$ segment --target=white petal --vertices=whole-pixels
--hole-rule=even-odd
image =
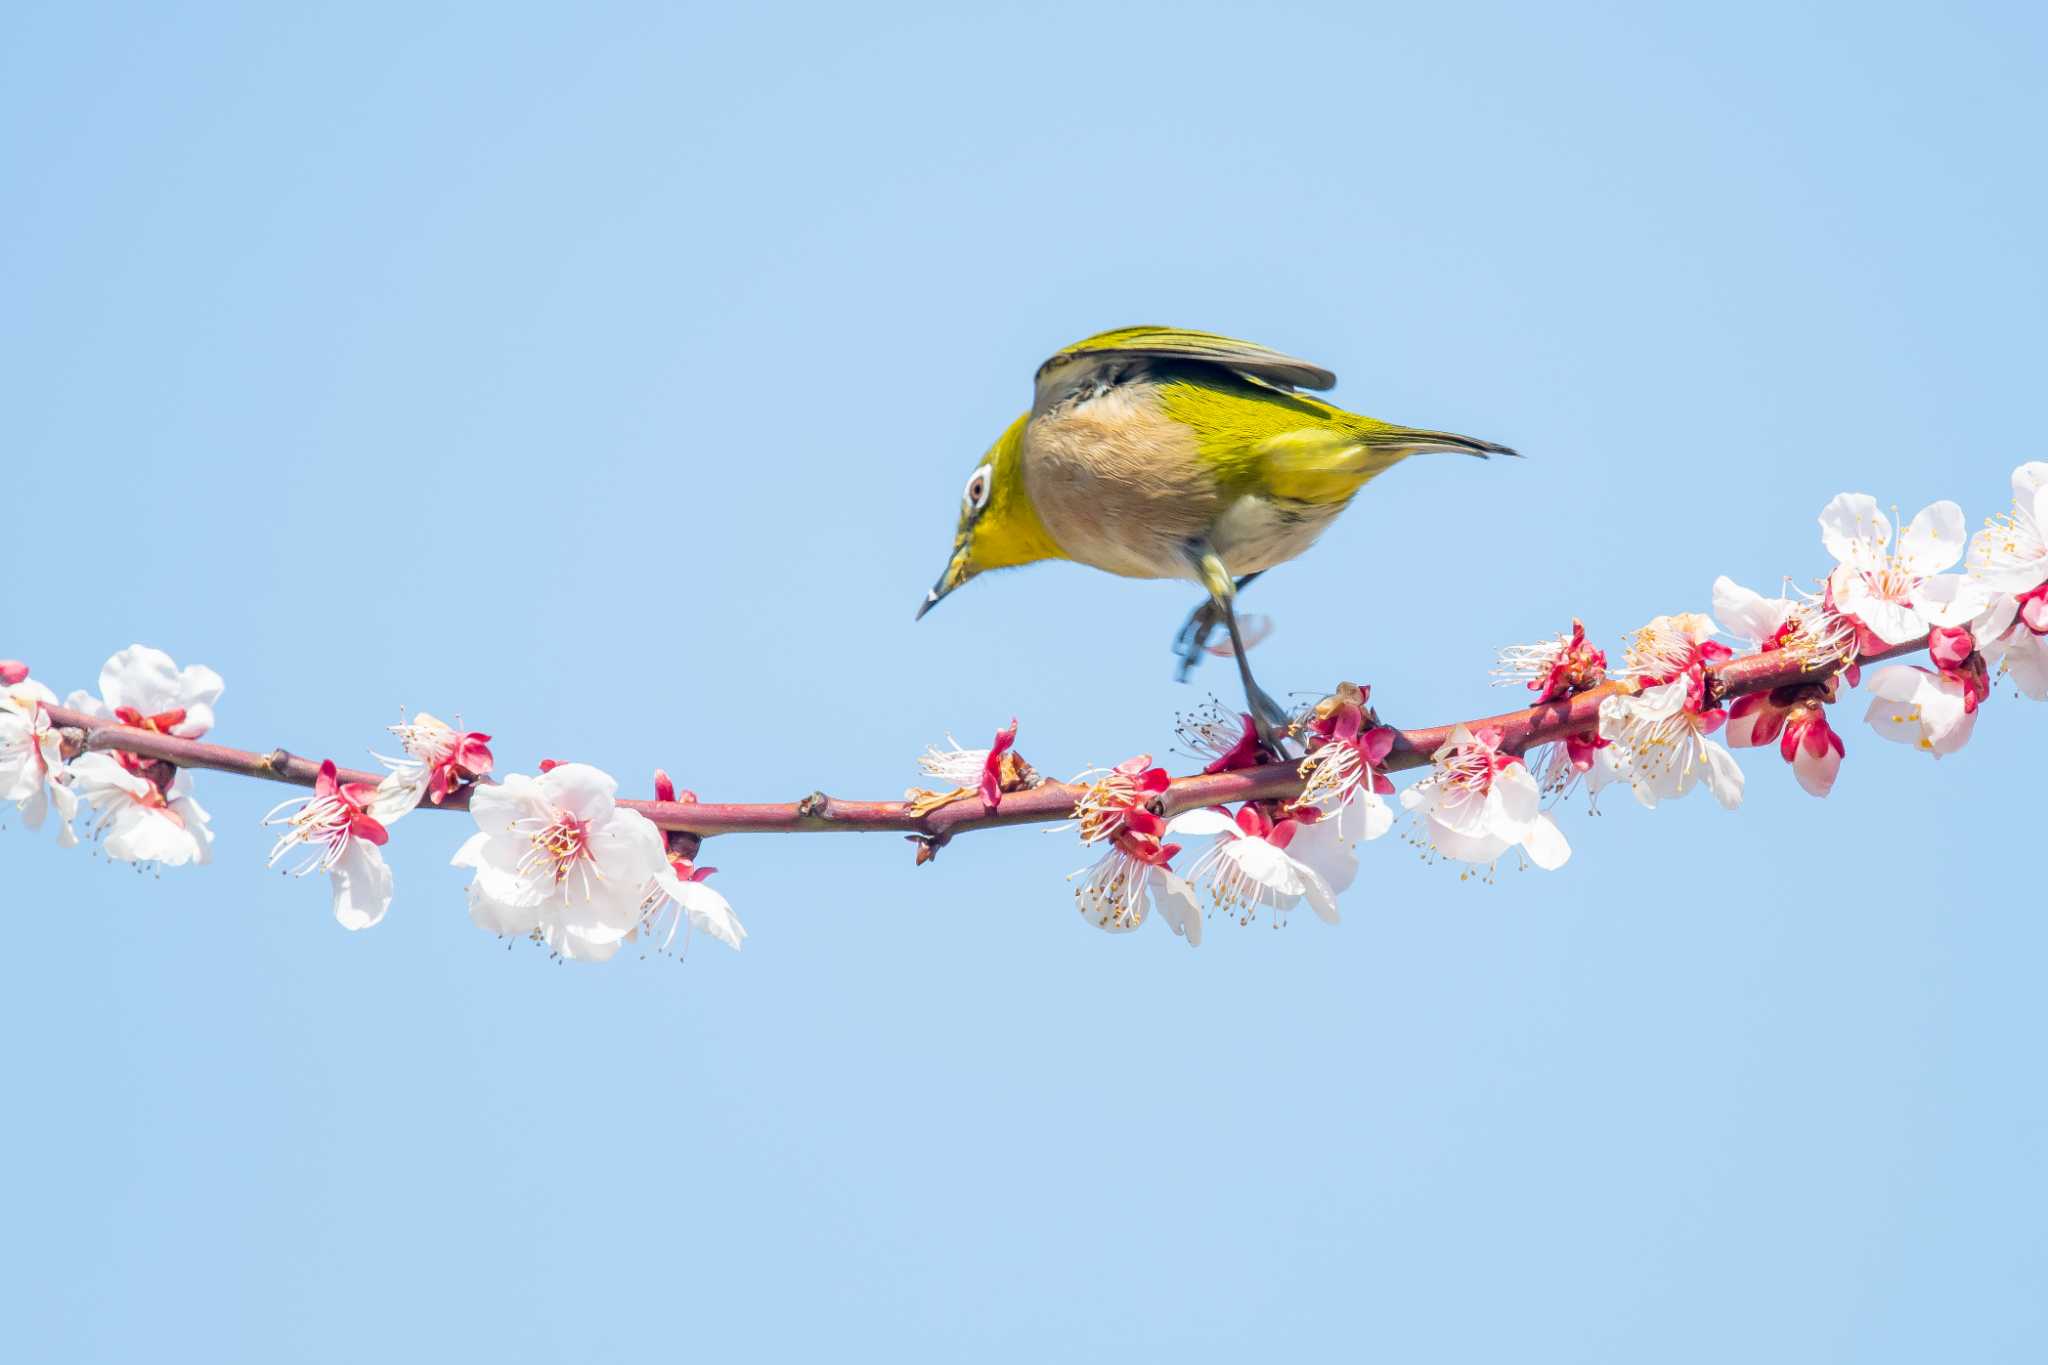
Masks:
[[[736,950],[741,948],[746,931],[729,904],[721,894],[703,882],[686,882],[671,875],[664,889],[683,910],[692,926]]]
[[[1203,918],[1201,908],[1189,883],[1180,877],[1154,866],[1147,871],[1146,890],[1150,904],[1176,933],[1186,937],[1191,947],[1201,944]]]
[[[110,709],[127,706],[148,714],[165,709],[176,693],[177,668],[172,659],[162,651],[135,643],[108,658],[99,675],[100,694]]]
[[[1734,810],[1741,805],[1745,779],[1741,768],[1730,752],[1720,745],[1709,741],[1702,741],[1701,746],[1706,768],[1706,779],[1710,793],[1724,809]]]
[[[494,835],[502,834],[519,820],[531,817],[547,820],[552,818],[552,809],[535,779],[525,774],[510,774],[499,783],[478,786],[471,792],[469,810],[478,827]]]
[[[98,719],[111,719],[113,709],[95,695],[81,689],[73,691],[67,695],[63,703],[65,707]]]
[[[393,896],[393,877],[377,846],[360,839],[351,839],[341,858],[331,870],[330,877],[333,889],[333,908],[336,919],[344,928],[355,931],[376,925],[387,912]]]
[[[1916,708],[1906,703],[1873,696],[1864,718],[1880,738],[1918,748],[1931,748]]]
[[[473,922],[488,933],[503,937],[523,937],[540,927],[540,914],[536,905],[512,903],[490,895],[480,880],[471,883],[468,892],[470,914]]]
[[[1932,735],[1933,750],[1937,757],[1953,753],[1964,747],[1972,735],[1978,712],[1966,711],[1958,718],[1955,723]]]
[[[58,698],[52,690],[38,680],[27,678],[11,687],[0,691],[0,711],[9,711],[24,717],[32,716],[38,706],[54,706],[58,704]]]
[[[480,865],[482,857],[482,851],[490,836],[480,830],[468,838],[458,849],[451,859],[451,866],[462,868],[474,868]]]
[[[616,779],[591,765],[576,763],[559,764],[538,779],[542,793],[552,807],[585,821],[594,821],[609,815],[613,808],[617,785]]]
[[[1243,838],[1222,846],[1221,855],[1235,863],[1247,877],[1269,890],[1285,904],[1290,904],[1301,895],[1305,887],[1303,868],[1279,848],[1262,838]]]
[[[1947,570],[1961,559],[1968,540],[1963,511],[1954,501],[1942,500],[1929,505],[1917,514],[1901,536],[1896,555],[1901,568],[1915,577],[1924,576]]]
[[[1328,818],[1298,829],[1285,851],[1291,858],[1325,882],[1333,893],[1340,894],[1350,886],[1357,875],[1359,861],[1353,844],[1342,836],[1336,819]]]
[[[1904,644],[1914,641],[1927,634],[1928,622],[1909,606],[1870,595],[1859,595],[1858,604],[1853,608],[1843,606],[1843,610],[1855,616],[1877,636],[1888,644]]]
[[[1239,836],[1242,832],[1230,815],[1214,808],[1205,807],[1183,812],[1172,817],[1166,824],[1166,834],[1197,837],[1215,835]]]
[[[179,866],[203,860],[203,848],[194,835],[163,811],[134,804],[117,816],[103,845],[106,856],[122,861],[153,862],[166,866]]]
[[[1363,831],[1360,837],[1365,841],[1371,841],[1381,837],[1389,832],[1393,823],[1393,813],[1391,807],[1376,793],[1362,792],[1353,804],[1359,805],[1364,815]]]
[[[601,933],[594,935],[577,926],[558,925],[549,927],[545,936],[548,946],[566,961],[599,962],[607,960],[616,954],[624,938],[607,936]]]
[[[211,862],[211,848],[214,836],[211,830],[209,814],[190,793],[189,775],[181,771],[170,788],[169,810],[178,816],[192,847],[190,862],[202,865]]]
[[[1523,848],[1534,865],[1544,870],[1554,870],[1564,864],[1570,857],[1571,848],[1551,814],[1539,812],[1522,841]]]
[[[2041,520],[2039,497],[2043,492],[2048,492],[2048,462],[2034,461],[2025,463],[2015,468],[2011,478],[2011,486],[2015,505],[2019,508],[2035,508],[2036,520]],[[2042,521],[2044,529],[2048,529],[2048,521]]]
[[[1341,922],[1335,892],[1329,883],[1313,869],[1302,864],[1301,869],[1305,899],[1315,914],[1326,923],[1335,924]]]
[[[1511,841],[1492,833],[1467,834],[1446,827],[1432,821],[1429,826],[1430,843],[1440,852],[1451,859],[1478,864],[1492,864],[1513,845]]]
[[[69,766],[73,779],[87,799],[99,806],[115,795],[131,798],[145,796],[151,786],[147,780],[126,770],[109,753],[92,752],[82,755]]]
[[[1911,666],[1894,664],[1880,669],[1869,678],[1866,688],[1873,697],[1910,705],[1917,704],[1918,695],[1927,675],[1924,671]]]
[[[1512,839],[1519,839],[1521,834],[1541,813],[1541,792],[1533,776],[1524,764],[1517,763],[1494,775],[1489,792],[1489,798],[1498,798],[1498,815],[1504,822],[1499,832]]]
[[[1433,824],[1469,835],[1481,835],[1496,828],[1498,821],[1498,798],[1469,784],[1439,786],[1429,816]]]
[[[416,809],[425,794],[429,781],[429,771],[422,765],[407,765],[401,769],[387,774],[378,784],[367,807],[370,816],[387,826]]]
[[[1954,628],[1966,627],[1988,610],[1995,595],[1982,581],[1959,574],[1937,574],[1926,578],[1912,591],[1912,608],[1933,625]]]
[[[1788,599],[1769,599],[1725,576],[1717,577],[1713,586],[1713,613],[1724,629],[1738,638],[1757,644],[1773,635],[1783,623],[1792,608]]]
[[[2021,626],[1998,646],[1998,661],[2003,663],[2008,675],[2025,696],[2038,701],[2048,700],[2048,637],[2038,636]]]
[[[590,828],[589,848],[605,879],[640,884],[669,868],[662,831],[637,811],[614,808],[612,814]]]
[[[2006,634],[2017,616],[2019,607],[2017,599],[2011,595],[2002,593],[1994,596],[1988,606],[1968,625],[1980,651]]]
[[[1842,758],[1830,745],[1818,756],[1810,753],[1802,743],[1796,750],[1792,765],[1795,777],[1802,789],[1817,797],[1825,798],[1830,792],[1838,776]]]
[[[1838,562],[1862,569],[1878,568],[1883,556],[1879,546],[1890,538],[1890,523],[1869,494],[1845,493],[1836,495],[1818,517],[1824,545]]]

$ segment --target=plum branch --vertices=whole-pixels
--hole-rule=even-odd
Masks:
[[[959,834],[982,829],[1068,821],[1088,789],[1082,784],[1047,782],[1005,794],[993,809],[971,791],[921,811],[905,800],[843,799],[816,792],[786,803],[744,803],[623,800],[617,805],[641,814],[663,831],[700,838],[730,834],[899,833],[937,848]],[[319,781],[323,765],[280,748],[258,752],[156,732],[55,705],[45,709],[62,732],[67,760],[83,753],[118,751],[188,769],[203,769],[310,789]],[[1634,683],[1617,678],[1553,701],[1457,723],[1396,731],[1380,770],[1392,772],[1425,767],[1458,727],[1498,731],[1502,750],[1517,753],[1597,727],[1602,701],[1634,690]],[[1302,794],[1298,761],[1281,759],[1231,771],[1175,777],[1153,800],[1158,813],[1167,816],[1204,807],[1251,801],[1289,801]],[[1815,662],[1781,650],[1722,659],[1704,666],[1711,703],[1777,689],[1824,683],[1845,666],[1837,659]],[[1926,651],[1930,638],[1926,636],[1862,656],[1860,663],[1877,662]],[[464,788],[421,810],[467,810],[472,789]],[[339,782],[375,786],[383,774],[343,769],[336,772]]]

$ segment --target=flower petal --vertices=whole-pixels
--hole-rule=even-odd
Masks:
[[[538,779],[542,794],[551,807],[581,820],[595,821],[608,817],[614,808],[617,782],[612,776],[590,765],[581,763],[565,763],[556,765]]]
[[[1922,577],[1947,570],[1962,558],[1968,539],[1963,511],[1959,505],[1950,500],[1942,500],[1928,505],[1919,512],[1901,535],[1896,554],[1900,567],[1913,576]]]
[[[1570,847],[1553,817],[1546,812],[1539,812],[1521,843],[1532,864],[1543,870],[1554,870],[1564,865],[1570,856]]]
[[[737,951],[741,949],[746,931],[727,901],[722,895],[703,882],[684,882],[672,875],[662,885],[664,891],[681,907],[691,925]]]
[[[1705,760],[1707,785],[1711,794],[1724,809],[1733,810],[1739,807],[1742,801],[1745,779],[1742,769],[1729,751],[1720,745],[1709,741],[1702,741],[1700,746]]]
[[[1237,838],[1240,834],[1235,819],[1223,811],[1212,807],[1206,807],[1182,812],[1174,816],[1166,824],[1166,834],[1199,837],[1215,835]]]
[[[393,876],[376,846],[352,838],[330,873],[335,918],[344,928],[355,931],[374,926],[386,915],[393,896]]]
[[[1838,562],[1859,569],[1875,569],[1883,559],[1882,545],[1890,540],[1890,522],[1878,508],[1874,497],[1861,493],[1838,494],[1826,505],[1819,518],[1824,546]]]
[[[1146,892],[1151,905],[1175,933],[1184,936],[1191,946],[1199,946],[1202,938],[1203,914],[1191,886],[1185,879],[1160,868],[1155,867],[1147,869]]]
[[[1723,575],[1714,580],[1712,596],[1713,615],[1730,634],[1755,645],[1772,636],[1783,623],[1792,606],[1788,599],[1769,599]]]

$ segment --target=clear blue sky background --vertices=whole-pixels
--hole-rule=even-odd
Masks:
[[[4,641],[62,690],[136,639],[226,675],[219,739],[358,759],[404,703],[492,730],[506,768],[581,757],[643,789],[656,762],[710,796],[892,795],[926,742],[1022,716],[1024,752],[1055,774],[1170,745],[1172,636],[1189,592],[1050,566],[979,582],[916,627],[910,613],[944,558],[961,484],[1054,347],[1105,326],[1160,320],[1252,337],[1331,365],[1350,406],[1512,442],[1527,462],[1416,461],[1378,483],[1312,555],[1252,590],[1279,628],[1258,657],[1276,690],[1368,680],[1393,719],[1427,723],[1492,710],[1491,651],[1585,617],[1605,644],[1656,612],[1703,607],[1716,572],[1763,585],[1825,568],[1812,517],[1836,490],[1997,510],[2013,463],[2041,456],[2043,23],[2022,7],[1232,6],[700,8],[9,6],[0,28],[0,444],[11,469]],[[721,839],[711,856],[753,935],[744,954],[566,969],[471,928],[449,856],[462,820],[420,815],[395,840],[400,899],[383,927],[351,937],[330,921],[324,888],[264,872],[266,787],[208,778],[219,865],[150,879],[10,831],[0,881],[14,945],[0,993],[9,1064],[0,1327],[9,1359],[1320,1358],[1661,1361],[2019,1359],[2047,1352],[2039,775],[2048,763],[2048,713],[2000,695],[1965,754],[1939,765],[1879,743],[1845,707],[1850,761],[1834,800],[1808,800],[1776,761],[1749,760],[1750,802],[1572,817],[1569,868],[1466,885],[1393,839],[1372,848],[1343,926],[1101,936],[1070,910],[1071,840],[1027,830],[970,839],[919,871],[896,838]]]

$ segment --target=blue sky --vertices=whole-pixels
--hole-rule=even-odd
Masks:
[[[1424,724],[1492,710],[1491,652],[1583,618],[1606,645],[1654,613],[1702,607],[1717,572],[1762,585],[1826,568],[1812,517],[1837,490],[1998,511],[2013,464],[2041,456],[2043,20],[2023,7],[1220,6],[941,8],[13,6],[0,31],[0,443],[13,471],[4,640],[62,690],[136,639],[225,675],[218,739],[358,760],[405,704],[491,730],[504,768],[574,755],[643,790],[658,763],[711,798],[894,794],[925,743],[1021,717],[1025,754],[1056,774],[1170,745],[1171,714],[1230,682],[1220,665],[1179,687],[1166,649],[1189,592],[1051,565],[978,581],[914,627],[910,613],[944,559],[960,486],[1053,348],[1106,326],[1158,321],[1241,334],[1331,366],[1347,406],[1513,443],[1527,462],[1414,461],[1373,486],[1312,554],[1250,592],[1279,625],[1258,663],[1276,691],[1366,680],[1390,720]],[[0,842],[0,896],[16,932],[0,1002],[12,1063],[0,1325],[17,1359],[638,1359],[657,1354],[1014,1359],[2018,1359],[2043,1352],[2042,894],[2031,870],[2048,715],[2001,692],[1965,753],[1937,764],[1880,743],[1843,707],[1850,761],[1825,804],[1751,757],[1748,804],[1573,814],[1569,867],[1470,885],[1391,839],[1371,847],[1343,926],[1101,936],[1071,912],[1067,835],[976,835],[920,870],[894,837],[716,840],[708,857],[753,934],[745,952],[575,970],[493,944],[463,915],[457,818],[418,816],[393,841],[400,899],[375,931],[340,931],[321,888],[264,872],[266,788],[205,778],[219,863],[151,878],[11,829]]]

